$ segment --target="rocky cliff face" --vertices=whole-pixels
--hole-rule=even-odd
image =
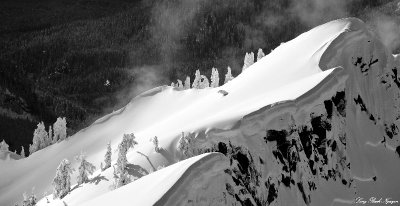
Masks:
[[[246,116],[231,130],[214,130],[198,135],[197,149],[201,152],[219,151],[230,159],[230,167],[225,170],[225,188],[221,192],[221,202],[230,205],[309,205],[321,205],[351,203],[358,197],[366,198],[375,197],[400,198],[399,182],[400,178],[397,174],[400,169],[400,144],[399,140],[400,114],[400,76],[398,56],[391,55],[372,31],[368,30],[362,22],[353,18],[351,25],[347,31],[339,35],[328,47],[322,56],[319,65],[322,70],[340,67],[312,90],[295,100],[268,106]],[[193,197],[187,197],[193,203]]]

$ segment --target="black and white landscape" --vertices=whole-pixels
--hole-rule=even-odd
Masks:
[[[118,2],[136,11],[140,8],[150,9],[150,19],[159,21],[147,22],[144,10],[130,20],[143,23],[140,28],[123,25],[131,29],[130,37],[117,43],[111,33],[122,30],[117,20],[130,24],[127,11],[122,8],[104,9],[110,4],[100,4],[96,18],[79,17],[54,23],[49,27],[24,31],[20,28],[32,28],[24,24],[15,27],[9,24],[1,30],[2,47],[0,75],[1,102],[0,109],[1,119],[11,132],[1,133],[0,168],[0,205],[44,206],[153,205],[400,205],[400,57],[399,53],[400,35],[398,1],[298,1],[217,1],[213,2],[197,0],[183,1],[148,1]],[[91,26],[99,30],[98,35],[110,34],[109,40],[96,41],[91,49],[88,42],[80,48],[68,45],[95,34]],[[144,54],[145,41],[159,47]],[[230,40],[223,43],[214,32],[224,32]],[[238,5],[252,12],[248,17],[241,16]],[[43,56],[33,58],[25,55],[39,51]],[[235,35],[240,34],[239,23],[245,29],[243,38]],[[273,12],[274,8],[286,12],[280,15]],[[161,29],[165,34],[155,34],[155,28]],[[262,35],[273,38],[270,44]],[[230,36],[226,28],[231,28],[234,35]],[[213,48],[213,44],[222,46],[220,50]],[[265,28],[286,27],[269,31]],[[24,135],[24,130],[31,130],[29,136]],[[187,44],[191,37],[197,43]],[[80,32],[72,31],[82,25]],[[57,33],[71,29],[71,33]],[[129,41],[129,46],[118,45]],[[191,21],[182,20],[186,15]],[[148,58],[154,57],[153,65]],[[176,20],[174,24],[166,20]]]

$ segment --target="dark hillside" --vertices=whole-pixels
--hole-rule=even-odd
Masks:
[[[33,129],[39,121],[44,121],[46,125],[53,123],[58,116],[66,116],[70,135],[88,125],[100,116],[124,105],[136,94],[157,85],[169,83],[193,74],[197,68],[209,76],[213,66],[219,68],[222,79],[228,65],[232,67],[235,76],[240,72],[245,52],[254,51],[262,47],[267,54],[282,42],[286,42],[315,25],[343,16],[357,16],[365,20],[371,19],[371,9],[378,10],[387,15],[396,15],[393,1],[356,0],[346,4],[346,12],[333,13],[310,23],[299,16],[297,1],[291,0],[218,0],[214,1],[198,0],[185,1],[181,0],[41,0],[37,1],[21,0],[5,0],[0,2],[0,96],[0,140],[5,139],[10,145],[10,149],[20,151],[20,145],[27,147],[32,140]],[[316,5],[305,5],[311,8]]]

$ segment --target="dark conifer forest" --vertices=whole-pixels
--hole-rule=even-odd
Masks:
[[[240,73],[245,53],[262,48],[266,54],[276,47],[315,26],[333,19],[350,16],[358,17],[375,28],[378,21],[384,21],[387,15],[399,20],[399,13],[395,13],[396,1],[382,0],[355,0],[351,1],[339,0],[332,4],[321,5],[318,1],[279,0],[35,0],[2,0],[0,4],[0,141],[5,140],[10,146],[10,150],[20,152],[22,145],[28,152],[28,146],[32,141],[33,131],[39,121],[44,121],[46,127],[54,122],[60,116],[67,118],[68,136],[89,125],[98,118],[122,107],[136,95],[155,86],[168,84],[179,79],[184,80],[188,74],[192,79],[197,68],[209,77],[212,67],[218,68],[222,80],[229,65],[235,77]],[[312,15],[316,10],[325,11],[324,15]],[[399,52],[398,48],[394,47],[393,52]]]

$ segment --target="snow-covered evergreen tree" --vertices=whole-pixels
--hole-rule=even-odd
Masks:
[[[129,134],[125,134],[124,133],[122,142],[119,144],[118,148],[119,154],[118,152],[117,165],[116,173],[119,174],[123,174],[123,171],[124,173],[126,167],[127,161],[126,155],[129,148],[133,148],[134,146],[134,145],[138,144],[135,139],[135,137],[133,133]]]
[[[118,188],[127,184],[131,182],[132,181],[130,177],[130,176],[127,171],[123,171],[123,173],[119,174],[117,180],[116,178],[116,182],[113,184],[115,184],[115,188]]]
[[[150,140],[153,144],[154,146],[155,152],[158,152],[156,153],[160,152],[160,150],[158,138],[156,135],[155,137],[150,139]]]
[[[49,145],[56,143],[55,141],[54,143],[53,132],[51,124],[49,127],[48,134]]]
[[[244,64],[242,70],[243,71],[249,67],[253,64],[254,64],[254,53],[252,52],[248,53],[246,53],[244,60]]]
[[[65,139],[66,139],[67,135],[66,130],[67,127],[65,126],[67,125],[66,118],[64,117],[58,117],[56,121],[53,126],[54,133],[54,137],[53,137],[55,142],[59,141],[59,140],[61,141]]]
[[[179,90],[183,90],[183,85],[181,80],[179,78],[178,80],[177,87]]]
[[[133,148],[136,144],[138,144],[135,139],[135,137],[133,133],[129,134],[125,134],[124,133],[122,142],[120,143],[118,147],[118,151],[119,151],[117,160],[116,169],[114,166],[114,175],[116,179],[114,184],[116,189],[117,188],[130,182],[131,181],[129,175],[126,170],[126,166],[128,162],[126,156],[127,152],[129,148]]]
[[[46,142],[48,138],[48,135],[45,129],[44,123],[42,122],[40,122],[34,132],[33,137],[33,142],[30,146],[29,150],[30,154],[31,154],[37,151],[46,147]]]
[[[107,151],[104,158],[105,158],[104,160],[105,164],[104,169],[102,166],[102,170],[104,170],[110,167],[111,167],[111,157],[112,153],[111,148],[111,143],[110,141],[107,145]]]
[[[173,82],[172,81],[170,86],[172,87],[175,87],[175,83]]]
[[[210,87],[214,88],[219,87],[219,73],[217,68],[212,68],[211,79],[211,83]]]
[[[26,157],[25,153],[24,148],[25,147],[21,146],[22,148],[20,154],[22,157]]]
[[[23,195],[23,199],[22,206],[35,206],[37,202],[37,199],[33,192],[32,191],[31,195],[28,196],[25,192]]]
[[[202,89],[210,87],[209,81],[206,76],[202,75],[201,76],[201,80],[199,85],[199,89]]]
[[[75,158],[77,159],[75,160],[80,161],[79,167],[78,169],[79,173],[77,177],[77,181],[78,185],[82,184],[88,181],[89,180],[88,176],[92,174],[96,168],[94,165],[87,161],[85,155],[83,154],[81,154]]]
[[[53,139],[52,138],[52,134],[48,133],[47,134],[44,139],[43,147],[42,149],[47,147],[48,146],[52,145],[53,143],[52,144]],[[53,132],[51,130],[51,126],[49,126],[49,132]]]
[[[226,72],[225,77],[224,84],[225,84],[233,79],[234,79],[234,78],[231,72],[231,69],[228,65],[227,70],[227,74]]]
[[[201,75],[199,70],[196,70],[195,77],[195,78],[192,84],[192,88],[197,89],[201,88],[200,87],[201,81]]]
[[[0,144],[0,151],[9,151],[9,146],[5,141],[4,139]]]
[[[185,91],[186,89],[190,89],[191,88],[190,85],[190,78],[191,77],[187,76],[185,81],[184,83],[184,87]]]
[[[62,160],[56,171],[56,174],[53,180],[53,197],[56,198],[62,198],[66,195],[67,195],[70,190],[71,184],[71,175],[73,171],[72,167],[71,169],[71,164],[67,159],[63,159],[65,160]]]
[[[257,62],[262,58],[265,56],[265,55],[262,49],[260,47],[257,54]]]
[[[190,134],[186,135],[182,132],[182,133],[181,137],[178,143],[178,150],[182,152],[185,157],[188,158],[196,155],[195,144],[195,138],[194,134]]]

